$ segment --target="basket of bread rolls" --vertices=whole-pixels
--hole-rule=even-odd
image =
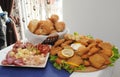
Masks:
[[[30,21],[27,27],[26,34],[27,40],[34,44],[40,43],[49,44],[54,44],[54,42],[56,42],[60,37],[61,39],[64,35],[65,34],[69,31],[68,30],[65,24],[65,22],[61,21],[59,21],[59,16],[55,14],[53,15],[51,15],[51,17],[45,20],[40,20],[34,19]]]

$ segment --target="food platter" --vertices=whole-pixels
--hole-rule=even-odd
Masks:
[[[65,35],[63,39],[59,39],[58,42],[57,40],[51,49],[50,54],[50,61],[52,62],[54,67],[59,70],[64,69],[70,73],[74,72],[78,72],[83,73],[81,72],[86,72],[90,73],[89,72],[93,73],[99,71],[107,71],[106,69],[111,66],[113,66],[117,59],[118,60],[120,56],[120,55],[118,50],[116,46],[111,44],[110,42],[107,42],[100,39],[96,39],[90,36],[80,35],[75,33],[74,35],[68,34]],[[94,48],[95,46],[95,50]],[[99,66],[100,64],[100,68]],[[58,51],[60,52],[57,52]]]
[[[11,45],[1,50],[0,53],[1,58],[0,59],[0,66],[6,66],[17,67],[27,67],[40,68],[45,68],[49,57],[49,52],[46,54],[44,63],[43,63],[39,65],[24,65],[20,66],[14,65],[3,65],[2,62],[2,61],[6,59],[6,56],[11,49],[13,48],[14,44]]]

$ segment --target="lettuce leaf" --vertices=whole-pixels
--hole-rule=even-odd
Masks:
[[[110,58],[111,63],[110,66],[114,66],[113,65],[116,61],[116,59],[117,61],[120,57],[119,51],[117,47],[113,46],[112,50],[114,55]]]
[[[57,57],[58,56],[52,55],[50,55],[50,60],[51,62],[55,62],[55,61]]]
[[[53,64],[54,67],[59,70],[64,69],[70,73],[71,73],[76,70],[84,70],[85,69],[84,65],[81,65],[77,67],[73,68],[71,68],[71,65],[66,63],[64,60],[63,60],[61,64],[57,64],[55,61],[57,58],[58,57],[54,55],[50,55],[50,60]]]
[[[62,68],[62,66],[61,65],[56,63],[55,61],[53,64],[53,65],[56,69],[61,70]]]
[[[88,36],[87,34],[87,37],[93,39],[93,36],[89,34]]]
[[[78,34],[80,33],[74,32],[75,37],[76,35],[80,35]]]

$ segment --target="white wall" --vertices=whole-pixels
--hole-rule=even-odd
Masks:
[[[94,38],[100,38],[104,40],[105,41],[106,41],[110,42],[114,44],[120,49],[120,33],[119,35],[120,31],[120,0],[63,0],[63,18],[66,23],[66,24],[69,28],[71,33],[75,32],[79,32],[79,34],[86,34],[84,35],[90,34],[94,36]]]

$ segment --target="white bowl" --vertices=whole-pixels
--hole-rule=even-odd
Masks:
[[[64,28],[66,29],[62,32],[60,32],[48,35],[38,35],[34,34],[27,29],[25,31],[25,36],[28,42],[30,42],[34,44],[43,43],[48,44],[52,44],[58,40],[59,38],[63,38],[63,37],[67,32],[68,34],[69,29],[68,31],[68,28]]]

